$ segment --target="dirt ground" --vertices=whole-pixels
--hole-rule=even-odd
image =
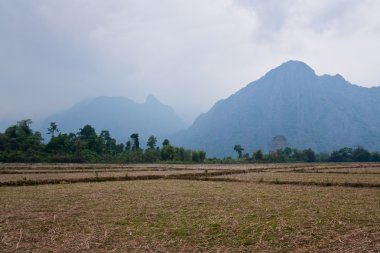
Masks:
[[[146,173],[162,175],[154,180],[131,180],[111,182],[79,182],[70,184],[70,180],[60,184],[41,183],[41,185],[0,186],[0,252],[380,252],[380,189],[376,164],[285,164],[247,165],[156,165],[119,167],[123,172],[105,172],[116,168],[112,165],[95,167],[100,173]],[[11,171],[28,172],[47,170],[48,173],[27,175],[52,176],[51,170],[77,170],[81,175],[88,173],[93,176],[94,172],[85,172],[95,168],[90,166],[47,166],[1,165],[0,176],[12,176]],[[319,178],[323,182],[328,175],[334,177],[329,185],[306,184]],[[354,187],[347,184],[333,184],[349,180],[368,183]],[[277,177],[277,181],[283,180],[284,184],[269,180],[269,175]],[[179,178],[168,178],[167,175],[179,175]],[[306,183],[302,185],[294,185],[293,181]],[[59,175],[76,174],[70,172]]]

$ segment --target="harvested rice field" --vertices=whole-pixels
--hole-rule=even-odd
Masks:
[[[93,165],[0,164],[0,252],[380,252],[380,164],[363,164],[255,164],[233,165],[167,165],[163,164],[141,165]]]
[[[63,173],[52,172],[44,173],[39,172],[37,173],[30,173],[6,174],[0,175],[0,182],[8,182],[28,180],[35,181],[47,180],[56,179],[61,180],[80,179],[101,178],[116,177],[114,178],[126,177],[147,176],[154,175],[158,176],[177,175],[185,174],[190,173],[204,173],[204,170],[178,170],[174,171],[168,170],[161,170],[155,171],[149,170],[143,171],[116,171],[118,172],[110,171],[112,172],[104,171],[85,172],[79,171],[75,172]],[[211,173],[215,170],[210,170]]]
[[[341,184],[348,183],[353,183],[375,185],[380,185],[380,175],[368,174],[347,173],[343,174],[323,173],[294,173],[286,172],[282,173],[268,172],[261,173],[249,173],[235,174],[224,176],[219,176],[215,178],[222,178],[235,179],[241,181],[271,182],[280,183],[290,183],[294,182],[311,183]]]

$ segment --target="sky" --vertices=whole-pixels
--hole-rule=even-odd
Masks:
[[[201,113],[206,112],[219,100],[229,96],[282,63],[292,59],[304,61],[319,74],[341,74],[350,82],[367,87],[380,86],[380,0],[171,0],[71,0],[0,0],[0,121],[42,118],[53,113],[67,109],[83,99],[99,96],[124,96],[142,103],[148,95],[152,94],[163,103],[171,106],[189,124]]]

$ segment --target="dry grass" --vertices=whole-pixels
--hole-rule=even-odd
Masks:
[[[195,252],[375,252],[380,251],[380,189],[332,187],[313,187],[243,183],[164,180],[98,183],[84,183],[68,185],[50,185],[19,187],[0,187],[0,250],[4,252],[26,252]]]
[[[203,165],[152,164],[138,165],[38,164],[0,164],[0,198],[0,252],[159,252],[371,252],[380,252],[380,166],[376,164],[353,164],[269,164]],[[42,184],[38,186],[5,187],[8,183],[16,186]],[[104,181],[137,180],[141,181],[115,182],[99,182]],[[353,188],[352,186],[377,188]],[[226,182],[212,182],[219,179]],[[86,181],[99,183],[79,183]],[[317,184],[331,187],[318,187]],[[351,187],[333,187],[336,185]],[[147,181],[141,179],[157,179]],[[195,180],[210,180],[204,182]]]
[[[283,164],[279,163],[273,164],[43,164],[35,163],[37,164],[9,163],[0,164],[0,173],[3,171],[19,171],[23,172],[34,171],[40,171],[38,172],[48,171],[52,172],[57,171],[97,171],[120,170],[127,171],[154,170],[206,170],[204,169],[213,170],[263,170],[281,169],[279,170],[290,169],[319,168],[323,168],[327,166],[330,168],[335,168],[340,165],[334,164],[316,164],[312,165],[304,163],[290,164]]]
[[[347,168],[333,169],[315,170],[316,172],[327,173],[331,172],[334,173],[345,173],[350,174],[348,173],[355,174],[380,174],[380,167],[364,167],[360,168]]]
[[[37,173],[29,174],[31,173],[19,174],[0,174],[0,182],[10,182],[27,180],[30,181],[56,180],[65,180],[67,181],[73,179],[84,179],[112,177],[124,177],[126,176],[131,177],[153,175],[165,176],[172,175],[178,175],[190,173],[198,174],[200,173],[204,173],[204,170],[173,170],[175,171],[167,170],[158,170],[154,171],[150,170],[144,170],[142,171],[124,171],[114,172],[100,171],[86,172],[78,171],[75,173],[57,173],[53,172],[47,173]],[[210,172],[214,172],[216,170],[209,170]]]
[[[107,170],[111,169],[132,170],[180,170],[187,169],[185,170],[198,169],[228,169],[228,170],[236,168],[238,169],[247,168],[273,168],[287,166],[291,166],[286,164],[221,164],[47,164],[43,163],[43,164],[36,163],[32,164],[18,163],[0,163],[0,171],[3,170]]]
[[[290,172],[282,173],[265,172],[261,173],[248,173],[220,176],[216,178],[223,178],[234,179],[243,181],[258,182],[279,182],[277,183],[286,182],[303,182],[307,183],[309,182],[338,184],[351,183],[380,184],[380,174],[344,174],[322,173],[298,173]]]
[[[54,184],[62,182],[69,183],[82,182],[105,181],[144,179],[159,179],[157,178],[197,180],[241,181],[275,183],[322,185],[328,186],[332,185],[370,187],[380,187],[380,166],[375,163],[321,164],[307,164],[298,163],[294,164],[236,164],[232,165],[208,164],[193,164],[189,165],[167,164],[134,164],[130,165],[108,164],[33,164],[0,164],[0,186],[15,185],[13,186],[44,184]]]

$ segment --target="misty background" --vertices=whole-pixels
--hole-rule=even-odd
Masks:
[[[199,114],[210,109],[215,102],[230,95],[264,74],[270,69],[290,59],[299,59],[313,66],[317,73],[339,73],[352,82],[368,87],[380,85],[380,56],[380,1],[366,0],[278,1],[240,0],[196,1],[168,0],[161,1],[143,0],[111,0],[44,1],[0,0],[0,64],[1,68],[0,83],[0,121],[6,123],[26,118],[37,119],[68,108],[84,99],[99,96],[124,96],[141,103],[151,93],[165,104],[171,105],[189,126]]]

